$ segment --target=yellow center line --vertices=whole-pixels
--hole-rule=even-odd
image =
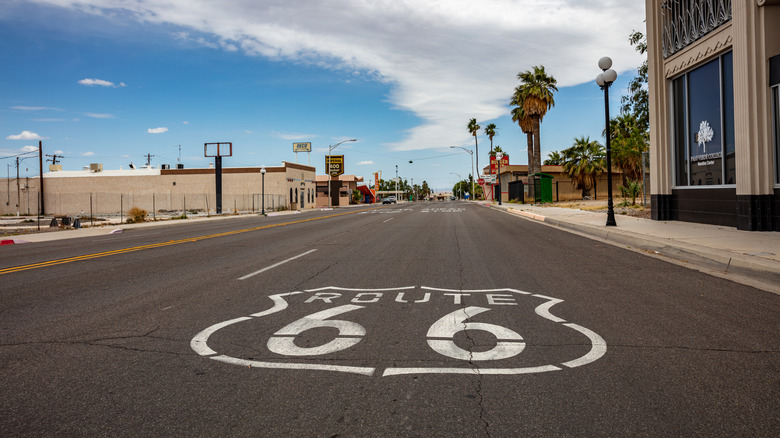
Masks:
[[[365,210],[347,212],[324,216],[274,224],[270,224],[257,227],[200,236],[150,244],[102,252],[47,261],[14,267],[0,269],[0,275],[12,273],[39,268],[104,257],[149,249],[175,245],[189,242],[193,242],[243,233],[284,226],[331,218],[387,207],[374,207],[369,209]]]

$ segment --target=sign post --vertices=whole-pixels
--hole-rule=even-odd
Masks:
[[[204,157],[213,157],[215,160],[216,206],[216,214],[222,214],[222,156],[232,156],[232,142],[220,142],[218,143],[204,143]]]
[[[344,155],[326,155],[326,168],[329,176],[328,185],[328,189],[329,205],[332,203],[331,194],[332,177],[344,174]]]
[[[297,162],[297,153],[300,152],[307,152],[308,165],[309,164],[310,166],[310,161],[311,143],[309,142],[300,142],[298,143],[293,143],[293,150],[296,154],[296,164]]]

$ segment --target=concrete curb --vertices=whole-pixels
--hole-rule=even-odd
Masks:
[[[759,257],[721,250],[687,242],[681,242],[671,239],[639,234],[618,228],[599,227],[558,218],[544,216],[534,213],[507,208],[506,211],[529,220],[535,221],[607,243],[629,249],[638,249],[645,254],[720,277],[775,293],[780,293],[780,263]]]

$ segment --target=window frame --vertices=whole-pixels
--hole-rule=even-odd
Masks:
[[[669,123],[669,150],[672,166],[672,189],[705,189],[736,188],[736,174],[732,184],[726,184],[696,185],[692,184],[691,138],[690,123],[691,100],[689,82],[690,73],[712,62],[717,60],[718,72],[719,112],[721,151],[721,181],[727,181],[726,159],[727,155],[726,134],[725,130],[726,120],[724,72],[724,57],[730,54],[733,64],[733,51],[728,50],[697,64],[696,66],[668,80],[669,112],[667,116]],[[679,163],[677,111],[679,107],[683,108],[683,128],[684,144],[680,146],[685,149],[685,163]],[[675,89],[674,82],[682,78],[682,93],[685,101],[682,105],[675,101]],[[685,173],[687,180],[684,184],[680,184],[680,165],[686,166]],[[780,184],[780,169],[777,173],[778,184]]]

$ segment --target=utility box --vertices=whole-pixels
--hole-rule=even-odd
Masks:
[[[552,175],[541,173],[532,174],[535,188],[535,202],[540,203],[553,203],[552,190],[552,182],[554,178]]]
[[[101,172],[103,169],[103,164],[101,163],[91,163],[89,166],[89,170],[93,172]]]

